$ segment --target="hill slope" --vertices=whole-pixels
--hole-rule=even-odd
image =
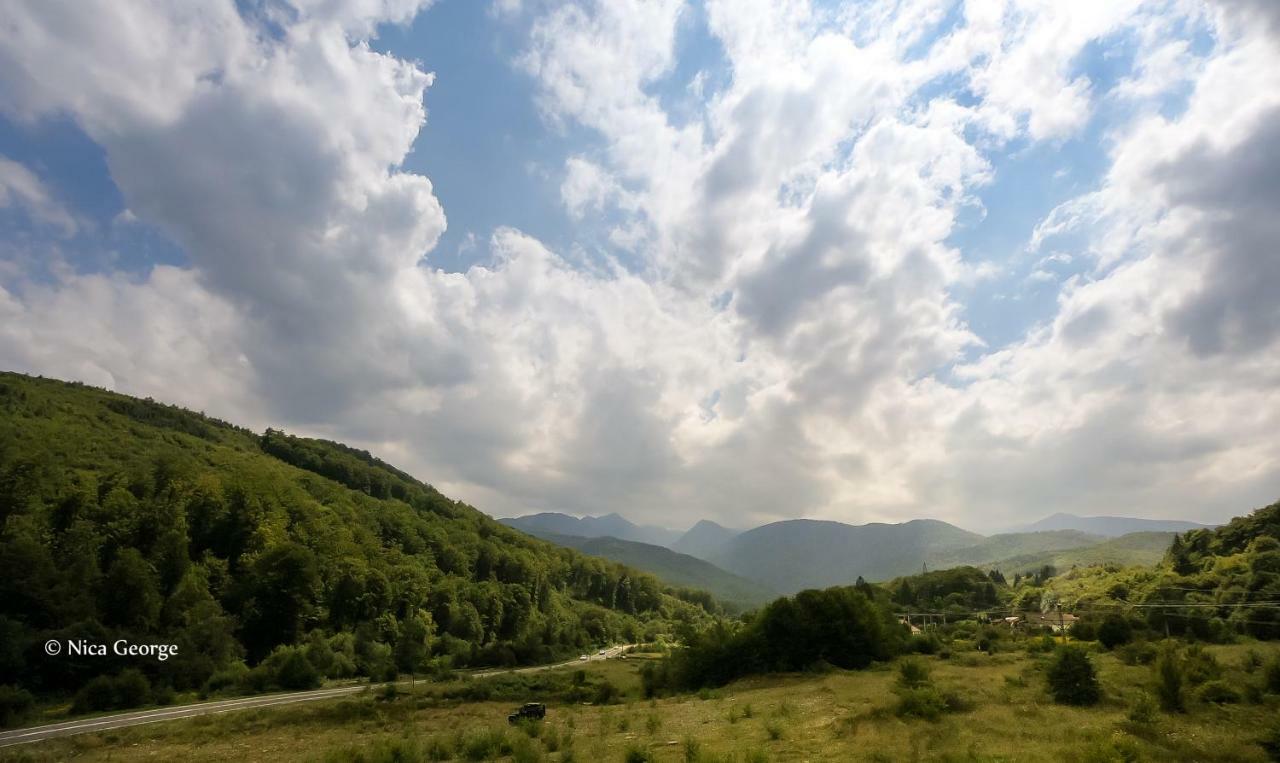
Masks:
[[[1175,532],[1179,533],[1197,529],[1207,529],[1211,526],[1188,521],[1106,516],[1085,517],[1059,512],[1020,529],[1024,532],[1031,532],[1065,530],[1073,530],[1100,536],[1113,537],[1140,532]]]
[[[512,518],[499,519],[501,523],[534,535],[546,533],[587,538],[608,537],[669,547],[679,538],[680,534],[669,529],[655,526],[640,526],[615,513],[598,517],[588,516],[580,518],[556,512],[547,512]]]
[[[871,524],[856,526],[831,521],[789,520],[766,525],[744,532],[732,539],[712,561],[730,572],[760,581],[784,593],[807,589],[851,584],[860,576],[869,581],[883,580],[920,571],[921,562],[936,553],[973,546],[981,542],[983,537],[938,520],[915,520],[899,524]]]
[[[240,660],[278,667],[247,681],[255,687],[307,685],[315,676],[375,675],[434,663],[495,664],[546,660],[602,641],[638,638],[646,628],[668,630],[672,619],[698,618],[701,610],[669,595],[653,576],[522,535],[360,450],[329,442],[292,437],[269,430],[262,435],[184,410],[79,385],[4,373],[0,375],[0,637],[0,674],[41,693],[73,690],[93,676],[138,666],[151,682],[179,689],[197,688],[218,672],[244,676]],[[44,659],[40,646],[48,638],[177,643],[184,658],[160,663],[107,657],[97,661]]]
[[[705,590],[733,609],[745,609],[765,603],[778,597],[778,593],[764,585],[726,571],[706,561],[659,546],[607,537],[593,538],[534,533],[545,540],[595,556],[602,557],[654,575],[668,585]]]
[[[1103,541],[1103,537],[1072,530],[998,534],[986,538],[973,546],[936,553],[928,561],[929,567],[938,568],[968,565],[985,566],[995,566],[1003,560],[1096,545]]]

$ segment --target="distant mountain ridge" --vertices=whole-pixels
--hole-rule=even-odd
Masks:
[[[556,512],[545,512],[512,518],[499,519],[502,524],[536,535],[545,533],[586,538],[611,537],[618,539],[670,547],[682,536],[679,532],[658,526],[636,525],[615,512],[597,517],[592,516],[578,517]]]
[[[1073,530],[1105,537],[1115,537],[1140,532],[1173,532],[1180,533],[1197,529],[1210,529],[1215,526],[1182,520],[1152,519],[1110,516],[1098,516],[1084,517],[1067,513],[1057,513],[1019,529],[1020,532],[1027,532]]]
[[[766,603],[779,596],[777,591],[764,584],[738,576],[701,559],[660,546],[610,537],[587,538],[536,531],[526,531],[544,540],[591,555],[622,563],[653,575],[669,585],[706,591],[733,610],[747,609]]]
[[[500,521],[539,537],[613,538],[652,546],[646,551],[600,544],[594,554],[650,571],[672,584],[700,587],[726,597],[715,577],[698,581],[699,567],[672,560],[683,555],[710,563],[712,569],[784,594],[806,589],[852,584],[859,576],[873,583],[930,569],[973,566],[1012,573],[1024,572],[1048,565],[1061,569],[1099,564],[1144,565],[1156,563],[1168,548],[1174,533],[1207,527],[1193,522],[1119,517],[1081,517],[1064,513],[1052,515],[1020,530],[984,536],[935,519],[853,525],[832,521],[800,519],[780,521],[744,531],[730,529],[710,520],[700,520],[682,534],[664,528],[637,525],[616,514],[579,518],[557,513],[544,513]],[[671,550],[675,557],[661,558],[655,546]],[[586,551],[580,542],[569,547]]]
[[[938,520],[924,519],[897,524],[876,523],[856,526],[830,521],[800,519],[773,523],[744,532],[730,540],[711,561],[735,574],[758,580],[785,593],[793,593],[800,590],[851,584],[860,576],[870,581],[887,579],[920,571],[922,562],[935,553],[977,545],[985,537]]]

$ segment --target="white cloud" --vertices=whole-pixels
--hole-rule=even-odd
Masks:
[[[0,155],[0,208],[20,207],[35,221],[57,227],[66,235],[72,235],[79,229],[75,219],[52,195],[38,176],[26,167],[19,163]]]
[[[282,424],[364,445],[492,512],[613,510],[679,526],[703,515],[737,524],[806,514],[855,521],[931,515],[979,526],[1061,510],[1222,517],[1280,489],[1273,434],[1275,399],[1274,273],[1256,243],[1276,240],[1256,202],[1275,195],[1269,169],[1245,173],[1242,156],[1271,156],[1268,126],[1280,72],[1273,40],[1221,13],[1176,3],[965,2],[963,23],[925,46],[946,5],[928,0],[868,3],[830,12],[803,2],[708,2],[709,31],[722,42],[728,73],[692,120],[674,121],[653,92],[675,70],[677,30],[689,9],[673,1],[539,5],[519,62],[549,124],[592,131],[602,144],[565,157],[561,200],[575,219],[603,221],[638,266],[583,265],[517,230],[500,229],[488,243],[494,263],[453,274],[431,268],[431,252],[446,222],[429,180],[400,168],[422,125],[432,76],[367,44],[380,22],[405,22],[422,3],[323,1],[272,17],[283,33],[265,35],[229,1],[200,6],[47,3],[18,7],[0,34],[0,109],[25,122],[67,113],[100,145],[130,210],[183,245],[190,268],[156,267],[141,280],[61,272],[51,284],[7,273],[0,295],[0,362],[153,395],[258,424]],[[987,353],[965,324],[957,290],[993,274],[948,243],[960,211],[993,176],[991,156],[1014,139],[1057,141],[1080,133],[1100,95],[1075,65],[1085,48],[1173,11],[1212,23],[1221,41],[1210,56],[1164,81],[1152,74],[1178,50],[1174,24],[1147,39],[1130,96],[1196,83],[1188,113],[1176,119],[1141,111],[1131,124],[1114,126],[1113,164],[1102,186],[1061,206],[1038,225],[1029,248],[1052,250],[1042,263],[1089,267],[1062,284],[1056,315],[1019,342]],[[968,85],[974,101],[948,90],[925,102],[920,93],[951,76]],[[1088,240],[1082,252],[1055,240],[1068,232]],[[1251,195],[1226,187],[1224,178],[1245,178]]]

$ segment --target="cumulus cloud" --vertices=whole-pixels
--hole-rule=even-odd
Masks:
[[[679,29],[693,14],[684,2],[495,3],[495,19],[533,16],[517,66],[551,127],[589,131],[599,143],[564,157],[561,200],[574,221],[603,220],[634,263],[584,269],[521,231],[500,228],[487,243],[492,258],[459,274],[434,269],[431,253],[447,222],[429,179],[401,168],[426,118],[433,75],[369,44],[381,23],[404,23],[427,4],[405,0],[268,3],[249,15],[229,1],[200,5],[40,2],[18,5],[0,34],[0,110],[24,122],[68,114],[102,149],[129,211],[172,236],[190,259],[186,267],[155,267],[141,279],[63,272],[50,281],[7,273],[0,294],[0,363],[182,402],[259,425],[278,424],[363,445],[493,513],[614,511],[679,526],[704,516],[737,525],[803,515],[861,521],[930,515],[982,528],[1062,510],[1186,515],[1212,520],[1270,498],[1280,485],[1275,432],[1276,390],[1273,242],[1279,57],[1273,40],[1240,10],[1179,3],[964,2],[952,27],[948,3],[923,0],[827,5],[710,0],[702,10],[724,55],[722,83],[697,74],[695,115],[674,119],[656,93],[677,74]],[[1161,62],[1189,55],[1172,22],[1143,38],[1138,64],[1114,94],[1141,103],[1193,82],[1188,110],[1173,118],[1142,104],[1114,133],[1111,168],[1100,186],[1061,205],[1039,223],[1028,247],[1054,252],[1043,263],[1085,268],[1062,284],[1055,316],[1009,346],[987,349],[967,325],[959,292],[992,271],[950,243],[959,215],[994,176],[992,156],[1014,142],[1060,141],[1080,134],[1103,95],[1077,64],[1087,48],[1171,14],[1214,31],[1215,50],[1160,79]],[[1057,239],[1070,232],[1087,242],[1078,249]]]

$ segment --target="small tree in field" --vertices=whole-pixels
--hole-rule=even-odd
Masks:
[[[1162,709],[1168,712],[1183,712],[1185,708],[1183,669],[1176,650],[1171,644],[1167,644],[1161,653],[1155,665],[1156,675],[1156,689]]]
[[[1065,646],[1058,651],[1048,672],[1049,690],[1057,703],[1083,706],[1095,704],[1101,696],[1101,691],[1094,668],[1088,656],[1082,649],[1072,646]]]

